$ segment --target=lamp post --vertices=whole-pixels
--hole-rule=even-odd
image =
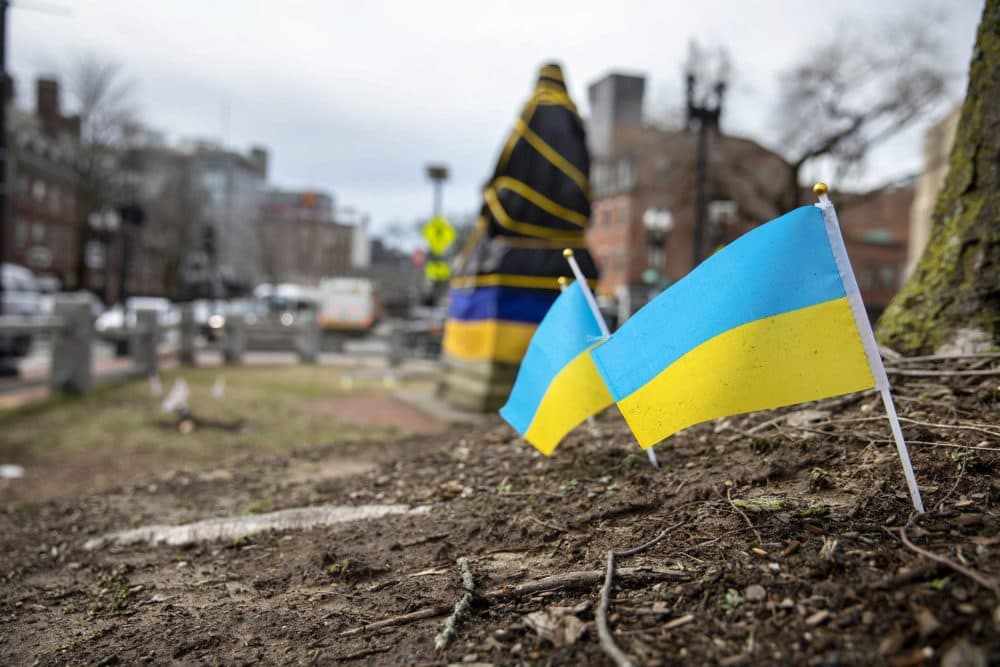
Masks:
[[[691,131],[693,123],[697,123],[698,129],[696,168],[695,213],[693,236],[693,268],[699,264],[703,257],[704,233],[706,220],[706,180],[708,131],[713,130],[718,132],[723,100],[726,88],[726,83],[720,74],[719,79],[713,87],[711,93],[704,96],[699,102],[695,100],[696,77],[693,68],[689,68],[686,77],[687,104],[686,131]]]
[[[426,165],[426,176],[431,180],[433,187],[433,205],[432,216],[436,218],[442,215],[443,199],[443,185],[449,175],[448,167],[440,163]],[[443,295],[446,283],[432,280],[426,300],[428,306],[438,302]],[[440,261],[441,257],[438,256],[431,250],[431,261]]]
[[[648,278],[646,282],[659,284],[666,274],[666,257],[665,252],[666,242],[670,232],[674,226],[673,216],[668,210],[660,208],[649,208],[643,214],[642,221],[646,230],[648,244],[651,250],[648,273]]]
[[[111,237],[120,225],[120,219],[117,212],[110,209],[104,209],[88,214],[88,224],[92,232],[91,236],[94,240],[88,241],[84,249],[86,270],[103,268],[104,272],[102,287],[102,300],[107,304],[111,304],[111,296],[108,292],[111,283],[110,276],[110,261]]]
[[[123,327],[127,327],[128,317],[128,309],[127,305],[128,293],[127,285],[130,261],[132,236],[134,231],[140,227],[144,220],[144,211],[138,204],[130,203],[120,207],[118,213],[121,223],[121,240],[122,244],[121,253],[119,290],[119,301],[122,311]],[[123,338],[118,341],[117,351],[121,354],[128,354],[128,338]]]
[[[426,166],[426,173],[433,185],[433,215],[437,216],[441,214],[442,204],[443,184],[447,179],[449,174],[447,166],[443,164],[431,164]]]

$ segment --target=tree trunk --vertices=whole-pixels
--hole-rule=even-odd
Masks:
[[[881,342],[903,353],[932,352],[958,338],[968,338],[988,347],[1000,344],[1000,0],[986,0],[970,67],[968,91],[962,109],[947,176],[933,212],[931,234],[926,248],[913,275],[882,316],[876,332]]]

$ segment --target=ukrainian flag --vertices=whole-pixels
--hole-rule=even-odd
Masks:
[[[593,363],[588,351],[602,340],[602,332],[579,283],[574,282],[558,297],[542,320],[530,342],[506,405],[501,408],[500,415],[528,441],[545,455],[550,455],[560,440],[571,430],[585,419],[611,404],[612,398]]]
[[[853,311],[842,275],[851,275],[845,253],[835,252],[819,206],[804,206],[763,225],[737,239],[636,313],[605,343],[590,351],[594,362],[640,445],[646,448],[691,425],[719,417],[798,403],[872,388],[876,385],[855,317],[865,315]]]

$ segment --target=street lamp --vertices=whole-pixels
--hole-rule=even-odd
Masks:
[[[726,89],[725,74],[725,65],[722,66],[710,94],[705,95],[700,101],[696,101],[695,91],[697,80],[692,62],[686,74],[687,110],[685,130],[690,131],[693,123],[697,122],[698,128],[697,160],[696,167],[695,218],[693,234],[693,268],[699,264],[703,256],[704,234],[706,211],[706,188],[707,142],[708,131],[713,130],[718,132],[723,100]]]
[[[88,241],[84,248],[85,258],[85,263],[87,270],[104,268],[103,289],[102,299],[107,303],[111,303],[111,295],[106,292],[110,284],[110,263],[107,259],[110,255],[111,236],[118,230],[121,222],[117,212],[107,207],[93,212],[88,215],[88,224],[93,233],[92,236],[94,240]]]
[[[669,232],[674,228],[674,218],[669,210],[657,208],[649,208],[643,213],[642,220],[645,229],[650,250],[649,267],[646,277],[648,283],[658,283],[661,277],[666,277],[666,264],[665,247]]]
[[[129,269],[132,233],[141,226],[144,220],[144,210],[137,204],[131,203],[121,206],[118,210],[118,216],[121,222],[122,240],[119,291],[119,302],[121,306],[123,327],[127,327],[128,319],[128,312],[127,303],[128,293],[127,284]],[[117,352],[123,355],[128,353],[128,338],[120,338],[118,344]]]
[[[443,184],[448,178],[449,174],[448,167],[443,164],[430,164],[426,166],[426,174],[433,184],[434,189],[433,210],[433,215],[437,216],[441,214],[442,204],[442,196]]]

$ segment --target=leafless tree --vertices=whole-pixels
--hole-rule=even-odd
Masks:
[[[818,158],[829,158],[841,176],[860,165],[871,149],[935,110],[946,96],[948,71],[943,67],[943,41],[937,33],[934,18],[918,12],[909,12],[905,17],[891,22],[879,30],[856,24],[840,26],[796,65],[781,75],[779,100],[775,116],[781,131],[781,143],[792,167],[785,194],[785,209],[798,203],[800,173],[804,165]]]
[[[206,210],[208,194],[194,177],[184,159],[178,158],[164,168],[166,172],[162,187],[148,202],[148,226],[147,235],[154,238],[164,264],[164,285],[167,296],[175,300],[183,300],[191,297],[197,282],[207,283],[209,279],[208,259],[203,249]]]
[[[76,158],[78,227],[77,285],[82,288],[87,286],[87,273],[85,259],[85,248],[92,235],[88,221],[90,213],[120,204],[128,185],[118,164],[122,149],[127,147],[131,131],[137,126],[132,83],[125,78],[120,64],[94,55],[86,55],[69,67],[68,87],[75,103],[75,112],[80,116],[81,136]]]

